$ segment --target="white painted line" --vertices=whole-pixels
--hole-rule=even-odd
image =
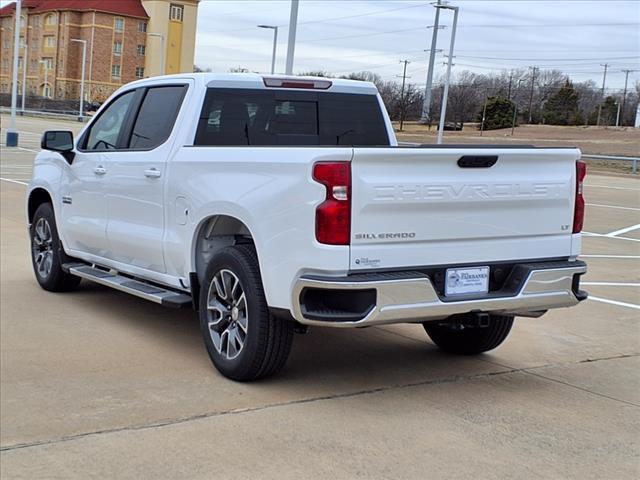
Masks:
[[[633,283],[613,282],[581,282],[581,285],[598,286],[608,286],[629,287],[640,287],[640,283]]]
[[[629,188],[625,187],[620,187],[610,186],[591,184],[585,184],[585,186],[589,187],[604,188],[608,189],[625,190],[636,191],[640,191],[640,189]]]
[[[599,204],[586,203],[587,206],[598,207],[605,208],[618,209],[625,210],[640,211],[640,208],[636,208],[620,206],[607,205]]]
[[[637,224],[632,226],[617,230],[613,232],[606,234],[607,237],[615,237],[634,230],[640,229],[640,224]]]
[[[31,152],[38,153],[40,152],[37,150],[30,149],[22,147],[15,147],[18,148],[20,150]]]
[[[28,183],[26,182],[0,177],[0,180],[8,182],[13,183],[24,185],[28,185]]]
[[[620,259],[640,259],[640,256],[628,255],[606,255],[596,254],[592,255],[586,254],[588,255],[581,255],[578,257],[583,258],[601,258]]]
[[[588,299],[590,300],[620,306],[635,309],[639,309],[640,311],[640,305],[633,304],[629,303],[616,301],[603,298],[599,297],[595,297],[589,294]]]
[[[600,234],[591,232],[587,232],[583,231],[582,234],[587,237],[595,237],[611,239],[618,240],[625,240],[629,241],[640,242],[640,240],[638,239],[629,238],[625,237],[610,237],[604,234]]]

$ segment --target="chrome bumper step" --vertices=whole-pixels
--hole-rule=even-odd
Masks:
[[[185,293],[178,292],[159,286],[139,281],[129,277],[80,263],[72,263],[70,264],[65,264],[61,267],[69,273],[90,281],[142,298],[167,307],[175,308],[192,307],[192,297]]]

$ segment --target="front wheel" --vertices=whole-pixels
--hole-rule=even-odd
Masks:
[[[237,245],[221,249],[211,260],[207,267],[200,295],[199,306],[200,323],[205,345],[212,362],[224,376],[237,381],[251,381],[273,375],[284,366],[290,352],[293,338],[293,322],[270,315],[264,293],[257,256],[254,247],[250,245]]]
[[[473,355],[491,350],[499,346],[507,337],[512,327],[514,316],[491,315],[488,326],[468,326],[472,322],[466,322],[463,315],[445,322],[423,322],[423,327],[433,342],[441,349],[450,353],[464,355]]]
[[[43,203],[36,209],[30,229],[32,264],[37,281],[42,288],[49,291],[57,292],[73,290],[79,285],[81,278],[67,273],[62,270],[62,264],[69,260],[64,251],[57,231],[53,207],[50,203]]]

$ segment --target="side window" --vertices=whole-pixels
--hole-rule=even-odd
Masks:
[[[143,150],[155,148],[165,142],[171,133],[187,87],[183,86],[168,86],[164,87],[155,87],[148,89],[139,111],[132,133],[129,148]]]
[[[135,96],[136,91],[131,91],[117,98],[102,112],[100,116],[91,127],[87,138],[86,147],[87,150],[110,150],[118,148],[118,138],[124,125],[126,116]]]

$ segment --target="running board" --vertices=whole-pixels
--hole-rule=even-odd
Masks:
[[[62,265],[62,268],[69,273],[97,283],[168,307],[175,308],[192,307],[192,300],[191,296],[154,285],[146,283],[108,271],[96,268],[84,264],[74,263]]]

